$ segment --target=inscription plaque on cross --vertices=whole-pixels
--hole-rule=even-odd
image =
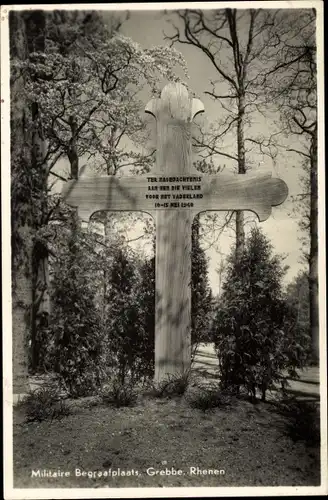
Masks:
[[[69,181],[64,187],[63,194],[68,204],[78,208],[79,216],[85,220],[89,220],[92,214],[99,211],[143,211],[153,216],[156,224],[155,288],[155,380],[160,381],[169,375],[183,373],[190,368],[191,354],[191,236],[193,219],[199,212],[225,210],[250,210],[257,214],[260,221],[266,220],[271,213],[272,207],[281,204],[286,199],[288,192],[286,184],[280,179],[271,177],[271,173],[260,173],[204,175],[195,169],[192,164],[191,135],[192,121],[196,114],[205,111],[201,100],[190,98],[186,87],[177,83],[170,83],[162,91],[160,99],[151,99],[146,108],[146,112],[151,114],[156,118],[157,128],[156,166],[148,175],[118,177],[114,176],[84,177],[78,180]]]

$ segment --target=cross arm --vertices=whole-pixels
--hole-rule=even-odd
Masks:
[[[237,174],[220,174],[216,176],[202,176],[202,191],[203,197],[199,202],[195,208],[197,213],[204,211],[215,210],[248,210],[254,212],[258,217],[260,221],[264,221],[270,216],[273,206],[278,206],[284,202],[288,194],[288,188],[285,182],[281,179],[277,178],[272,178],[271,172],[253,172],[255,173]]]
[[[66,183],[62,192],[64,201],[71,206],[78,208],[78,213],[81,219],[88,221],[93,213],[100,211],[143,211],[151,213],[154,206],[154,200],[148,192],[148,182],[146,176],[128,176],[119,178],[115,176],[101,176],[93,177],[83,177],[77,180],[72,180]]]

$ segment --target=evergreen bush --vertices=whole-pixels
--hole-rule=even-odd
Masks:
[[[303,331],[297,331],[294,311],[288,306],[282,280],[286,271],[282,264],[283,256],[273,255],[273,249],[269,241],[257,227],[251,231],[240,260],[236,261],[234,253],[229,256],[226,278],[223,284],[223,292],[218,303],[212,330],[212,336],[218,356],[221,381],[223,388],[231,386],[246,388],[251,397],[255,400],[258,390],[265,401],[267,390],[273,388],[274,384],[283,380],[289,375],[297,377],[296,368],[303,366],[306,358],[303,339]]]

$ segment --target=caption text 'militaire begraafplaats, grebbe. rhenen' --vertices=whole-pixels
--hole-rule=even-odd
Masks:
[[[123,469],[119,468],[115,469],[93,470],[84,470],[80,468],[75,468],[74,471],[66,471],[59,469],[31,469],[31,478],[37,479],[46,478],[51,478],[56,479],[72,477],[93,479],[102,478],[140,476],[144,474],[148,476],[181,476],[185,475],[196,476],[214,475],[216,476],[225,475],[225,469],[215,469],[217,468],[202,469],[197,466],[191,466],[185,469],[178,469],[174,467],[157,468],[153,467],[149,467],[144,471],[139,471],[135,469]]]

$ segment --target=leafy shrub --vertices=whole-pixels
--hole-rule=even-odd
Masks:
[[[138,396],[137,392],[132,384],[122,384],[119,380],[115,380],[111,386],[105,386],[101,391],[101,395],[102,399],[106,404],[110,404],[116,406],[117,408],[122,407],[126,407],[133,406],[137,401]]]
[[[320,421],[318,405],[314,402],[298,400],[294,397],[285,397],[275,405],[278,413],[286,417],[286,426],[289,436],[295,441],[303,440],[309,445],[318,445],[320,442]]]
[[[231,403],[231,395],[229,392],[220,390],[220,387],[214,387],[198,386],[197,391],[192,395],[188,397],[188,402],[192,408],[199,409],[203,411],[210,411],[216,408],[221,408],[226,406]]]
[[[54,371],[58,374],[62,385],[72,397],[78,397],[94,394],[101,384],[102,368],[100,361],[102,350],[102,334],[101,315],[94,299],[99,284],[93,255],[85,251],[89,236],[83,233],[76,223],[71,229],[68,239],[68,248],[59,249],[59,258],[54,267],[52,283],[52,297],[53,311],[51,321],[51,336],[54,340],[54,345],[52,349]]]
[[[40,422],[44,420],[61,418],[61,417],[69,415],[70,411],[66,402],[62,400],[57,389],[42,387],[31,392],[21,404],[25,411],[27,421],[36,421]]]
[[[268,239],[256,228],[250,234],[241,257],[237,261],[233,252],[229,258],[226,278],[223,287],[223,292],[217,306],[216,316],[213,322],[212,335],[219,362],[220,378],[224,388],[233,385],[246,389],[254,401],[259,390],[263,401],[265,400],[266,392],[284,377],[284,371],[296,377],[296,368],[303,366],[306,359],[304,332],[297,331],[294,311],[289,307],[283,289],[282,281],[286,271],[282,264],[282,256],[273,254],[273,249]]]
[[[190,373],[188,371],[182,374],[170,375],[160,382],[153,384],[152,391],[152,395],[158,398],[169,398],[177,396],[182,396],[186,391],[189,383],[189,379]]]
[[[95,374],[91,369],[93,363],[88,364],[87,359],[85,365],[77,367],[73,362],[67,363],[67,367],[63,368],[61,372],[61,385],[68,393],[73,398],[87,397],[96,395],[99,390],[101,378],[97,370]],[[71,366],[72,373],[68,370]]]
[[[107,261],[107,287],[105,300],[106,308],[105,322],[106,348],[113,359],[113,370],[124,386],[127,379],[139,380],[145,377],[153,376],[154,358],[154,315],[155,293],[154,268],[154,259],[139,262],[134,252],[130,249],[120,246],[112,248],[111,254]]]

